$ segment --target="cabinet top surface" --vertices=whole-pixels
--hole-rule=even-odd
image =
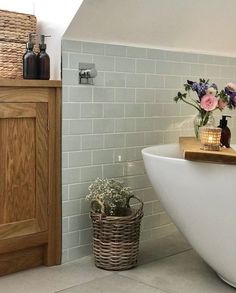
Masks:
[[[61,85],[62,85],[60,80],[30,80],[12,79],[0,79],[0,87],[59,87],[60,89]]]

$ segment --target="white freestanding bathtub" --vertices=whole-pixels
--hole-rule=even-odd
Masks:
[[[152,185],[162,204],[173,221],[192,246],[199,254],[217,273],[224,281],[236,288],[236,166],[220,164],[195,162],[185,160],[181,158],[180,148],[178,144],[170,144],[168,145],[159,145],[143,149],[142,152],[147,173]],[[232,147],[236,150],[236,145]]]

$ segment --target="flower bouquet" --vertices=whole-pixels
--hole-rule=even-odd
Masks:
[[[175,102],[183,101],[185,103],[195,108],[199,112],[195,120],[195,134],[197,138],[198,136],[199,127],[206,125],[210,120],[212,123],[212,113],[218,108],[221,112],[226,106],[230,109],[236,108],[236,84],[228,83],[225,88],[219,91],[217,85],[214,83],[209,83],[209,80],[201,79],[197,82],[187,80],[187,84],[184,84],[185,91],[184,93],[178,92],[174,99]],[[197,94],[197,98],[192,98],[190,95],[191,90]]]

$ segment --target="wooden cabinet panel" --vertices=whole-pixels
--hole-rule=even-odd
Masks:
[[[4,85],[2,89],[0,80],[0,156],[1,160],[0,169],[0,259],[9,259],[9,264],[18,262],[23,255],[17,250],[27,249],[33,261],[23,262],[26,266],[32,267],[35,259],[35,265],[42,263],[49,265],[59,264],[61,256],[61,214],[60,173],[60,146],[55,144],[61,140],[56,138],[60,133],[60,92],[58,88],[46,87],[39,88],[35,80],[31,88],[30,83],[16,83],[14,87]],[[0,275],[8,272],[18,270],[21,266],[10,268],[0,263]],[[13,258],[17,255],[17,261]],[[35,245],[39,248],[34,249]]]

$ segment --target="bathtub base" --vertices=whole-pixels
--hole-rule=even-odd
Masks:
[[[226,283],[234,288],[236,288],[236,283],[233,283],[229,281],[222,276],[218,273],[217,274],[221,280],[222,280]]]

